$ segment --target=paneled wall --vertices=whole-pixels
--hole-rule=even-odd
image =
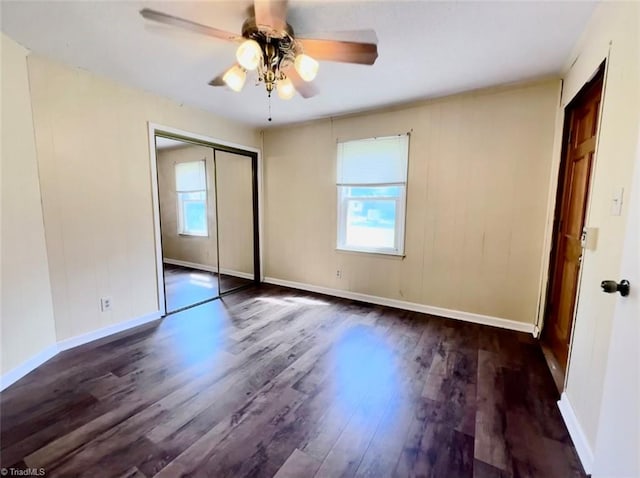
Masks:
[[[324,120],[266,130],[264,134],[265,238],[265,275],[274,278],[511,320],[532,325],[536,318],[540,292],[542,255],[556,114],[559,102],[560,84],[559,79],[475,92],[396,109],[331,120]],[[336,141],[390,135],[411,131],[410,144],[406,225],[406,257],[402,258],[336,251]]]
[[[27,70],[27,51],[5,35],[0,34],[2,83],[1,88],[2,121],[1,158],[1,282],[0,371],[3,375],[56,343],[51,291],[41,204],[41,199]]]
[[[217,199],[218,203],[217,209],[220,268],[222,273],[243,276],[252,278],[254,274],[254,241],[253,218],[252,161],[250,156],[216,150]]]
[[[158,311],[148,125],[151,122],[252,147],[260,146],[260,137],[256,130],[139,90],[132,89],[74,68],[70,68],[36,55],[30,55],[28,60],[47,245],[57,334],[61,340]],[[100,312],[100,297],[112,297],[112,311]]]

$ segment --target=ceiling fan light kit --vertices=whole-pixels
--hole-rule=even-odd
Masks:
[[[309,82],[314,80],[318,72],[319,64],[316,60],[309,56],[305,54],[301,53],[296,56],[294,63],[295,68],[298,73],[302,78],[304,80]]]
[[[139,12],[146,19],[170,25],[215,38],[240,43],[236,51],[237,63],[208,83],[212,86],[227,86],[235,92],[241,91],[246,81],[248,71],[257,71],[257,79],[264,84],[269,97],[275,88],[281,99],[290,99],[298,92],[304,99],[316,95],[317,89],[310,83],[316,78],[319,68],[318,60],[373,65],[378,56],[376,43],[364,42],[295,38],[292,26],[286,22],[287,16],[288,0],[255,0],[247,19],[243,24],[241,36],[182,18],[145,8]],[[363,34],[371,35],[371,30],[352,32],[358,35]]]
[[[292,98],[295,94],[295,89],[293,84],[290,79],[285,77],[284,79],[280,80],[277,84],[277,88],[278,96],[282,99],[287,100]]]
[[[257,80],[264,83],[269,96],[275,88],[281,99],[291,99],[295,94],[295,89],[292,82],[285,72],[292,64],[300,77],[303,81],[310,82],[316,77],[319,67],[319,62],[301,52],[302,47],[294,39],[292,35],[293,31],[289,24],[285,30],[278,31],[268,26],[258,26],[255,22],[255,18],[249,18],[244,24],[242,30],[242,37],[246,39],[240,44],[236,51],[236,57],[238,64],[231,67],[223,76],[223,81],[234,91],[239,92],[244,84],[247,71],[257,70]],[[240,82],[239,68],[243,69],[244,77]]]
[[[242,89],[246,80],[246,72],[243,68],[238,65],[235,65],[223,74],[223,80],[227,86],[233,90],[233,91],[240,92]]]
[[[255,70],[262,59],[262,54],[260,45],[254,40],[249,39],[244,41],[238,48],[236,52],[236,58],[241,66],[247,70]]]

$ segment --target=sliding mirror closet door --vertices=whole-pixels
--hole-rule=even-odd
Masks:
[[[215,149],[218,233],[220,276],[219,274],[220,294],[253,283],[255,276],[254,248],[255,242],[254,217],[254,190],[253,171],[255,159],[250,156]]]
[[[160,217],[166,310],[172,312],[218,297],[219,291],[217,274],[218,266],[215,191],[215,169],[214,152],[212,148],[191,143],[156,136],[156,148]]]

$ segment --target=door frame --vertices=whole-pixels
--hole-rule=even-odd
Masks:
[[[534,329],[534,334],[537,338],[541,337],[549,311],[548,306],[551,289],[552,276],[555,259],[555,247],[559,225],[557,217],[561,207],[562,197],[561,176],[566,160],[570,126],[570,117],[566,114],[568,109],[598,75],[602,74],[602,83],[601,98],[598,115],[598,123],[594,156],[591,168],[585,207],[585,225],[588,224],[591,206],[591,199],[595,177],[594,171],[597,163],[603,110],[606,96],[606,92],[609,56],[607,55],[591,73],[574,95],[563,104],[562,90],[560,96],[559,117],[556,124],[561,126],[561,141],[556,161],[552,168],[553,175],[551,179],[552,183],[551,200],[548,207],[548,222],[544,255],[543,276],[540,291],[537,322]],[[582,282],[583,263],[578,274],[568,352],[567,363],[564,373],[564,380],[563,389],[566,388],[566,384],[571,357],[575,325]]]
[[[164,125],[148,122],[148,139],[150,163],[154,233],[158,309],[162,317],[167,315],[165,294],[160,213],[158,179],[157,158],[155,140],[156,135],[213,148],[218,150],[250,156],[252,160],[253,198],[253,209],[258,213],[253,215],[254,235],[254,283],[262,282],[264,277],[263,266],[263,214],[262,155],[260,149]],[[217,298],[223,295],[219,293]]]

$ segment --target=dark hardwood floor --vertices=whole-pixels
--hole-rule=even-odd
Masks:
[[[49,476],[130,477],[177,476],[310,478],[315,477],[519,477],[564,478],[585,476],[555,403],[559,397],[539,346],[529,335],[266,285],[246,289],[125,334],[62,353],[0,394],[1,462],[3,467],[43,468]]]
[[[252,283],[252,281],[247,279],[221,274],[220,279],[220,288],[219,288],[217,274],[210,272],[179,266],[168,264],[164,264],[164,276],[167,311],[173,312],[198,303],[215,298],[219,296],[219,290],[223,292],[229,291]]]

